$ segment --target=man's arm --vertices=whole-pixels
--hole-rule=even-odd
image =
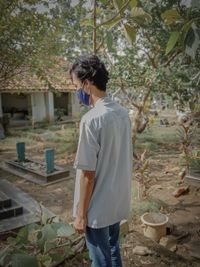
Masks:
[[[80,180],[80,193],[78,206],[77,211],[77,216],[74,223],[74,227],[76,231],[80,234],[85,232],[85,230],[87,222],[87,212],[92,194],[94,186],[95,171],[87,171],[83,170],[81,171]]]

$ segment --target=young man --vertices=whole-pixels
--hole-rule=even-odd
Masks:
[[[118,242],[120,221],[128,217],[130,208],[131,192],[132,162],[131,126],[127,110],[109,98],[106,93],[106,85],[109,79],[107,70],[104,65],[97,56],[82,56],[77,58],[70,71],[73,83],[77,89],[77,95],[84,104],[93,107],[81,118],[79,142],[74,166],[77,170],[74,199],[74,215],[75,219],[74,226],[78,233],[85,233],[86,238],[86,242],[92,262],[92,267],[121,267],[122,265]]]

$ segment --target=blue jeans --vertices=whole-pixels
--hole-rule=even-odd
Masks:
[[[89,253],[90,259],[92,260],[92,264],[91,267],[122,267],[122,264],[120,252],[118,241],[119,235],[120,225],[121,224],[117,223],[103,228],[94,229],[89,227],[86,227],[86,242]]]

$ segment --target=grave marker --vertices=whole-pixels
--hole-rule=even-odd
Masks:
[[[46,169],[46,171],[47,175],[48,174],[53,172],[54,170],[54,149],[46,149],[45,152]]]
[[[23,142],[18,142],[16,145],[17,154],[18,158],[18,161],[21,162],[25,161],[25,143]]]

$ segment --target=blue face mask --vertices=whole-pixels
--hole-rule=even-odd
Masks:
[[[83,88],[79,88],[81,89],[77,90],[76,94],[80,100],[84,105],[89,106],[90,104],[90,95],[85,92]]]

